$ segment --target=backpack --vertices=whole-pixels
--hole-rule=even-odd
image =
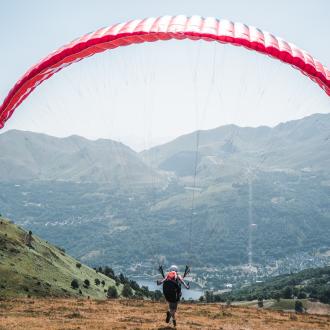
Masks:
[[[168,273],[166,277],[166,280],[175,281],[177,281],[177,277],[178,277],[177,273],[174,271],[172,271]]]
[[[163,293],[165,297],[168,302],[174,303],[179,301],[181,296],[181,287],[177,279],[177,273],[173,271],[168,273],[164,282],[163,283]]]

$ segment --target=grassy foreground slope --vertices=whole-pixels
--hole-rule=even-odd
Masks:
[[[136,300],[112,300],[102,301],[98,300],[54,299],[18,299],[16,300],[4,301],[0,302],[0,318],[2,322],[0,328],[8,330],[13,329],[17,330],[22,329],[45,329],[49,330],[58,329],[95,329],[99,330],[106,329],[156,329],[160,330],[173,329],[173,327],[167,325],[164,320],[166,308],[166,303]],[[256,330],[280,330],[289,329],[293,330],[330,329],[330,316],[324,315],[297,314],[237,306],[226,307],[218,304],[183,304],[179,306],[177,318],[178,322],[178,329]]]
[[[93,298],[105,298],[107,289],[111,286],[115,286],[115,281],[80,263],[76,260],[65,253],[64,251],[33,235],[30,248],[27,243],[28,233],[8,220],[0,217],[0,297],[7,297],[46,296],[63,297],[75,297],[89,296]],[[70,284],[74,278],[78,281],[79,288],[73,289]],[[83,285],[85,280],[89,280],[90,286]],[[120,292],[122,288],[121,284],[116,288]],[[100,283],[96,286],[95,279],[99,279]]]

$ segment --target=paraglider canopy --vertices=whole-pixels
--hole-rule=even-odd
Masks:
[[[198,16],[187,17],[179,14],[179,16],[165,16],[154,18],[138,19],[104,28],[83,36],[60,48],[43,59],[29,69],[16,83],[4,100],[0,108],[0,129],[4,126],[5,122],[9,119],[15,110],[35,88],[58,71],[71,64],[98,53],[115,48],[132,44],[162,40],[176,39],[180,40],[184,39],[214,41],[240,46],[265,54],[291,65],[313,80],[330,96],[330,71],[307,52],[288,42],[269,33],[251,26],[226,20],[220,20],[210,17],[205,18]]]

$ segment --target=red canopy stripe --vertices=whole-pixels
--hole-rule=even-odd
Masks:
[[[330,96],[330,71],[317,60],[305,51],[292,44],[259,29],[239,23],[231,22],[227,20],[219,20],[211,17],[205,18],[198,16],[187,17],[179,14],[179,16],[164,16],[156,18],[148,18],[141,20],[134,20],[101,29],[83,36],[62,47],[49,55],[30,68],[16,83],[5,98],[0,108],[0,129],[4,126],[5,122],[9,119],[15,110],[34,89],[44,81],[60,70],[69,65],[100,52],[127,45],[145,42],[152,42],[160,40],[183,39],[214,41],[232,44],[236,46],[243,46],[248,49],[262,53],[289,64],[300,71],[314,81]]]

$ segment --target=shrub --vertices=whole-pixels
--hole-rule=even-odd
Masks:
[[[206,302],[209,303],[214,302],[214,295],[212,291],[206,291],[205,296]]]
[[[296,300],[295,303],[295,309],[296,313],[300,313],[304,312],[304,308],[302,302],[300,300]]]
[[[63,254],[64,253],[65,255],[66,250],[63,248],[56,246],[55,247]],[[47,241],[47,243],[48,243],[48,242]]]
[[[127,298],[131,297],[133,294],[132,290],[129,284],[127,283],[126,283],[123,288],[122,295]]]
[[[77,279],[73,279],[71,282],[71,287],[74,289],[78,289],[79,288],[79,284]]]
[[[101,282],[100,281],[97,277],[95,280],[96,281],[94,281],[97,286],[100,285]]]
[[[263,307],[263,299],[264,298],[260,297],[258,299],[258,307],[261,308]]]
[[[76,267],[80,269],[82,265],[82,264],[78,262],[77,264],[76,262]]]
[[[85,279],[84,282],[84,287],[87,288],[90,286],[90,281],[87,279]]]
[[[111,286],[111,287],[108,288],[107,294],[107,298],[111,299],[115,299],[118,298],[118,293],[116,287]]]
[[[105,281],[103,279],[101,282],[102,286],[105,286]]]
[[[160,301],[163,295],[161,291],[160,290],[156,290],[154,293],[154,300],[159,301]]]
[[[103,274],[110,278],[114,279],[115,278],[115,274],[112,268],[111,268],[107,266],[106,266],[103,271]]]

